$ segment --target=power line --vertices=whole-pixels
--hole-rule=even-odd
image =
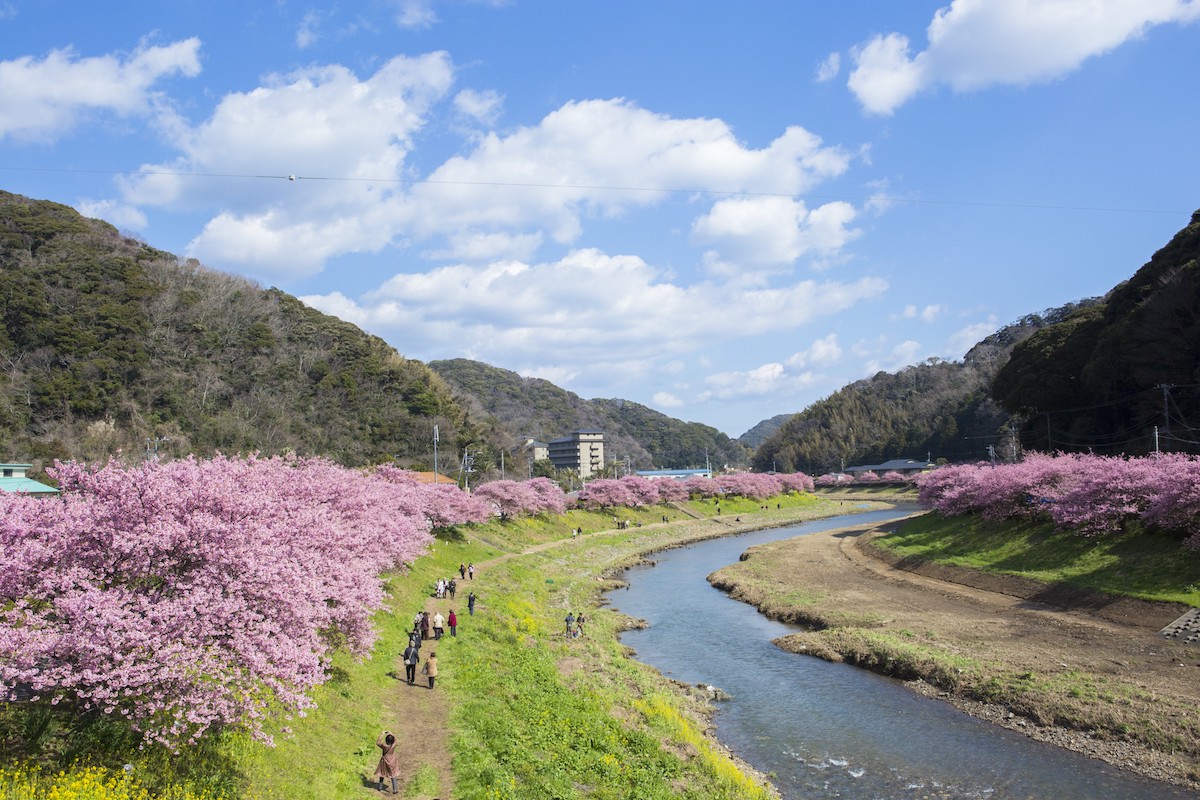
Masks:
[[[141,176],[302,181],[329,181],[353,183],[388,183],[406,185],[487,187],[502,188],[549,189],[676,194],[706,194],[726,196],[795,198],[821,201],[882,202],[897,204],[1037,210],[1072,211],[1138,214],[1191,215],[1191,211],[1156,209],[1061,205],[1037,203],[1008,203],[984,201],[922,199],[907,197],[836,195],[701,188],[661,187],[591,184],[496,181],[448,180],[420,178],[330,176],[289,174],[213,173],[170,171],[116,170],[36,167],[0,165],[0,171],[13,171],[124,176]]]

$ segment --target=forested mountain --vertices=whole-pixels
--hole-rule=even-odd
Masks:
[[[737,441],[754,450],[774,433],[791,417],[792,413],[780,414],[760,422],[738,437]]]
[[[964,460],[987,458],[989,444],[1000,453],[1010,444],[1009,415],[990,396],[992,380],[1015,346],[1044,326],[1063,319],[1096,301],[1085,301],[1026,317],[989,336],[970,350],[959,363],[933,359],[894,373],[883,372],[849,385],[786,420],[756,451],[752,461],[755,469],[823,473],[858,464],[881,462],[893,458]]]
[[[249,452],[323,454],[349,465],[385,461],[396,455],[426,461],[436,420],[451,438],[464,416],[445,383],[422,363],[405,359],[386,343],[341,320],[319,313],[279,290],[264,290],[241,278],[218,273],[126,237],[106,223],[85,218],[66,206],[0,192],[0,362],[4,366],[0,392],[0,459],[44,464],[55,458],[101,459],[115,453],[142,454],[151,442],[167,455]]]
[[[1200,210],[1184,228],[1129,280],[1114,288],[1099,305],[1078,310],[1059,323],[1040,331],[1016,348],[994,383],[994,396],[1007,410],[1020,415],[1023,446],[1041,450],[1139,454],[1154,451],[1156,425],[1160,449],[1200,452]]]
[[[467,359],[431,361],[429,366],[459,390],[459,399],[470,408],[475,401],[479,408],[471,413],[476,419],[481,411],[490,421],[488,426],[506,429],[514,439],[530,438],[544,442],[580,429],[604,430],[606,457],[629,462],[633,469],[695,467],[705,465],[705,452],[714,466],[744,464],[749,453],[746,449],[716,429],[697,423],[685,423],[638,404],[622,400],[586,400],[543,379],[525,378],[514,372]]]

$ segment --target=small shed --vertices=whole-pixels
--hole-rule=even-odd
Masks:
[[[56,495],[60,493],[58,489],[27,477],[27,472],[33,464],[21,463],[0,463],[0,491],[37,495]]]

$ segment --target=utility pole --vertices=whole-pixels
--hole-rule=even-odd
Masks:
[[[439,431],[439,427],[436,423],[433,428],[433,441],[434,463],[434,470],[433,483],[437,485],[438,479],[438,453]]]

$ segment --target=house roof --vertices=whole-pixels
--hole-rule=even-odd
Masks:
[[[918,461],[911,459],[893,459],[880,464],[852,466],[845,469],[847,473],[871,471],[878,472],[932,469],[937,465],[933,462],[925,461]]]
[[[14,493],[37,494],[59,494],[58,489],[26,477],[0,477],[0,491]]]

